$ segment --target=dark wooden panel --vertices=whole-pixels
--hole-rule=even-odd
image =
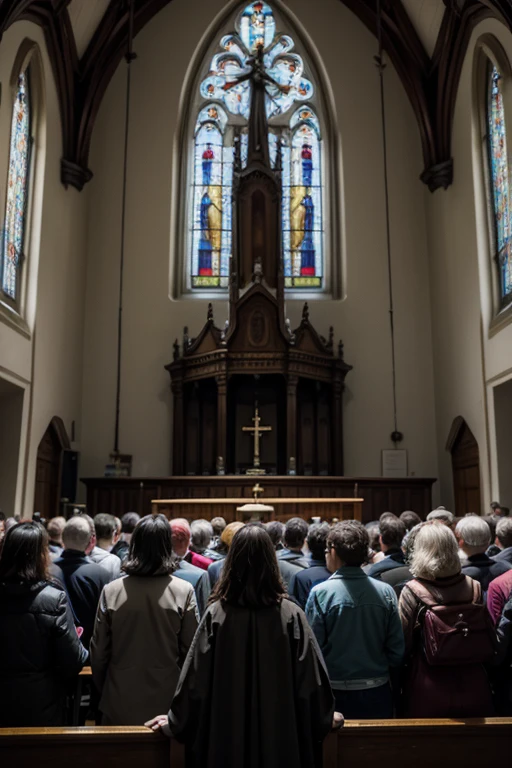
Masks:
[[[382,478],[357,478],[322,476],[272,476],[268,475],[258,479],[265,491],[262,497],[308,497],[312,498],[331,497],[351,497],[359,496],[364,499],[362,518],[364,523],[377,518],[385,511],[390,511],[399,514],[406,509],[411,509],[424,518],[432,508],[431,495],[433,479],[412,477],[400,479]],[[179,476],[163,478],[107,478],[103,477],[82,479],[87,488],[87,506],[90,514],[106,512],[119,516],[132,510],[142,515],[151,513],[151,499],[207,498],[250,498],[255,479],[244,475],[213,476],[193,477]],[[191,510],[190,517],[201,517],[205,510]]]

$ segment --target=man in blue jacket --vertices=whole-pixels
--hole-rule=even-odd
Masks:
[[[326,555],[327,566],[332,575],[328,580],[313,587],[306,605],[306,613],[324,656],[336,702],[336,710],[342,712],[347,719],[380,719],[393,717],[393,700],[390,682],[390,669],[400,666],[404,653],[404,641],[395,592],[391,586],[366,575],[361,568],[367,557],[369,545],[369,534],[361,523],[354,521],[344,521],[333,526],[327,540]]]

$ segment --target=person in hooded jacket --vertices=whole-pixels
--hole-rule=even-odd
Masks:
[[[47,533],[41,524],[34,522],[23,522],[12,527],[5,535],[0,561],[0,727],[31,727],[62,726],[66,724],[66,698],[69,688],[82,668],[88,656],[78,637],[68,599],[64,591],[53,585],[48,576],[50,561]]]

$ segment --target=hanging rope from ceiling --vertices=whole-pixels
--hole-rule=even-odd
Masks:
[[[121,224],[120,253],[119,290],[118,319],[117,364],[115,430],[114,453],[119,454],[120,398],[121,394],[121,369],[122,335],[123,293],[123,286],[125,255],[125,233],[127,178],[128,144],[129,138],[129,122],[131,95],[131,64],[137,57],[133,50],[134,22],[134,0],[127,0],[128,8],[128,31],[127,50],[125,56],[127,67],[125,113],[123,170],[122,195]]]
[[[389,304],[390,331],[391,341],[392,386],[394,430],[391,435],[391,439],[395,445],[404,438],[398,428],[396,381],[396,359],[395,340],[394,307],[390,223],[389,187],[387,149],[386,114],[384,80],[384,70],[386,66],[383,56],[382,15],[381,0],[377,0],[377,25],[378,53],[374,58],[379,74],[383,152],[385,199],[386,233]]]

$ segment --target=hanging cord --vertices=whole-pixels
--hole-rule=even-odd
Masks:
[[[393,286],[392,275],[389,196],[386,120],[385,104],[384,75],[385,64],[383,58],[382,23],[381,0],[377,0],[377,21],[378,55],[374,57],[379,74],[381,110],[381,117],[383,148],[385,199],[386,229],[389,300],[389,309],[391,344],[392,370],[393,411],[394,421],[394,429],[391,438],[394,443],[400,442],[403,436],[398,430],[396,383],[396,367],[395,344]]]
[[[118,326],[117,363],[116,407],[114,453],[119,454],[119,432],[120,410],[121,378],[122,325],[123,301],[123,284],[125,253],[125,231],[126,209],[127,173],[130,104],[131,96],[131,63],[137,57],[133,50],[134,22],[134,0],[128,0],[128,32],[127,51],[125,55],[125,60],[127,64],[126,95],[125,123],[124,142],[123,173],[121,227],[120,262],[119,287]]]

